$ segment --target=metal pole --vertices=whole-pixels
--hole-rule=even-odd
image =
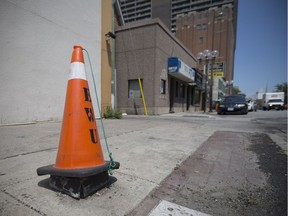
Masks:
[[[232,81],[228,81],[228,93],[229,97],[231,94],[231,86],[230,82]]]
[[[230,83],[228,83],[228,94],[230,97]]]
[[[212,61],[211,68],[211,75],[210,90],[210,107],[209,112],[212,112],[213,110],[213,105],[212,107],[213,103],[213,91],[214,79],[213,68],[215,60],[214,56]]]
[[[212,112],[213,108],[212,106],[213,104],[213,80],[214,76],[213,71],[213,63],[212,61],[211,71],[211,75],[210,90],[210,103],[209,112]]]
[[[208,75],[208,59],[206,56],[205,65],[205,93],[204,108],[204,113],[206,112],[207,106],[207,89]]]

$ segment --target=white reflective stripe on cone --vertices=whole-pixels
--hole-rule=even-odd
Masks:
[[[69,76],[68,80],[75,79],[79,79],[88,80],[86,79],[85,68],[84,63],[80,62],[72,62],[71,64]]]

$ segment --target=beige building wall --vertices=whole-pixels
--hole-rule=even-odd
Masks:
[[[111,83],[112,77],[113,59],[113,53],[114,39],[110,38],[106,38],[105,34],[109,32],[113,32],[114,31],[113,20],[113,13],[112,0],[102,0],[102,16],[101,39],[101,92],[101,97],[102,101],[101,105],[102,113],[104,113],[106,108],[107,107],[112,105],[111,102]]]

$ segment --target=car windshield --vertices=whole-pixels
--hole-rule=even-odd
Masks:
[[[282,102],[282,100],[280,99],[270,99],[272,100],[267,101],[271,103],[272,101],[272,103],[275,102]]]
[[[222,101],[222,102],[226,103],[224,102],[237,102],[240,103],[238,102],[242,103],[246,103],[245,99],[243,97],[239,96],[226,96],[228,97],[224,97]]]

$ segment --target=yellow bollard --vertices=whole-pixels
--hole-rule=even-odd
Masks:
[[[147,112],[145,99],[143,90],[141,82],[141,80],[142,79],[138,78],[139,85],[140,87],[140,91],[142,96],[142,100],[144,109],[144,114],[147,115],[148,115]]]

